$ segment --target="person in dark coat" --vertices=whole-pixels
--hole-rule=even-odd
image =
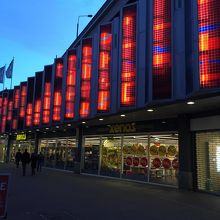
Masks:
[[[22,155],[21,160],[22,162],[23,176],[27,175],[26,174],[26,165],[29,164],[30,160],[30,155],[27,151],[27,149],[25,149],[25,151]]]
[[[37,167],[37,171],[40,171],[41,172],[42,165],[44,161],[44,156],[41,152],[38,154]]]
[[[16,167],[19,168],[19,164],[21,160],[22,156],[22,153],[21,153],[19,148],[18,152],[17,152],[15,157]]]
[[[35,176],[35,170],[37,165],[38,157],[36,153],[32,153],[31,156],[31,160],[30,158],[31,164],[31,168],[32,172],[31,172],[33,177],[34,174]]]

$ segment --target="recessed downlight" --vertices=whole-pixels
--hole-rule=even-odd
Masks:
[[[194,105],[196,103],[193,101],[188,101],[187,104],[190,105]]]
[[[56,126],[56,128],[59,128],[59,126]]]
[[[148,112],[153,112],[155,110],[151,109],[147,109]]]
[[[72,126],[70,125],[72,124],[67,124],[68,127]]]
[[[27,131],[30,133],[31,133],[31,130]]]
[[[101,118],[98,120],[102,121],[105,119]]]
[[[123,117],[127,116],[124,114],[119,115],[122,117]]]
[[[48,126],[46,129],[47,130],[49,130]]]
[[[85,120],[84,122],[83,120],[82,124],[86,124]]]

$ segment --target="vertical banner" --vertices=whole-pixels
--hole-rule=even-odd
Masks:
[[[8,189],[9,182],[9,178],[10,174],[0,174],[0,218],[1,218],[6,216],[7,206]]]

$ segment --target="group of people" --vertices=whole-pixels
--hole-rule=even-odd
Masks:
[[[23,175],[24,177],[26,174],[26,168],[29,163],[31,164],[31,174],[35,176],[36,170],[37,167],[37,171],[41,171],[42,166],[44,159],[44,157],[42,153],[36,154],[34,151],[30,156],[30,152],[29,154],[26,148],[22,154],[20,150],[21,149],[19,149],[15,156],[16,167],[19,168],[20,161],[22,163],[22,167]]]

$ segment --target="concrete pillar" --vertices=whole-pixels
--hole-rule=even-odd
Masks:
[[[185,189],[192,190],[193,188],[193,154],[192,139],[190,129],[190,119],[185,115],[180,115],[178,118],[178,123],[179,143],[179,188],[181,189]]]
[[[5,161],[6,163],[10,162],[10,149],[11,137],[12,136],[8,135],[5,143],[6,143],[5,147],[6,145],[6,156]]]
[[[78,174],[80,173],[81,169],[81,159],[82,149],[82,145],[83,131],[81,126],[77,128],[76,129],[76,153],[75,157],[74,172]]]

